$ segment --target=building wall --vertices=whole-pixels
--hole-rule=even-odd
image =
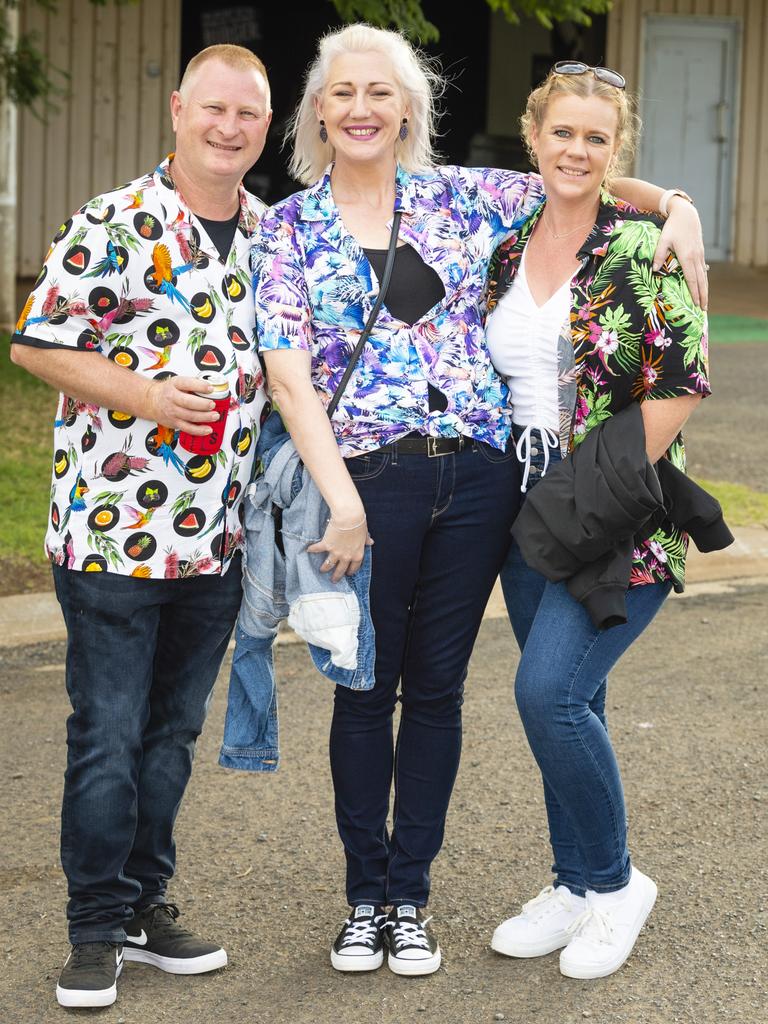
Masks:
[[[768,267],[768,175],[764,172],[768,164],[768,0],[617,0],[608,19],[606,65],[622,70],[630,83],[641,83],[644,15],[657,14],[733,17],[741,20],[740,119],[734,178],[734,258],[735,262]]]
[[[551,48],[550,31],[533,18],[522,19],[519,25],[510,24],[498,11],[492,18],[489,40],[489,75],[487,129],[489,134],[501,136],[519,134],[518,120],[532,86],[532,64],[534,55],[540,53],[547,54]]]
[[[125,182],[154,167],[159,159],[173,147],[167,98],[178,83],[179,69],[181,0],[145,0],[141,4],[94,6],[86,0],[58,0],[58,10],[52,14],[36,4],[21,4],[20,31],[36,31],[39,45],[55,67],[70,75],[60,80],[67,93],[55,100],[57,110],[50,112],[45,123],[29,109],[20,112],[18,138],[18,204],[17,273],[35,277],[52,237],[61,222],[90,197]]]

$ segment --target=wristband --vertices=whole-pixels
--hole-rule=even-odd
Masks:
[[[669,214],[668,205],[671,198],[676,195],[681,197],[688,201],[691,205],[695,206],[693,198],[680,188],[672,188],[663,192],[659,202],[659,213],[666,218]]]

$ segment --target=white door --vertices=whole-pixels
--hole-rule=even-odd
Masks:
[[[732,179],[738,121],[736,79],[740,23],[733,19],[694,17],[645,16],[641,112],[643,122],[638,165],[639,176],[665,187],[680,186],[694,198],[702,220],[707,254],[712,261],[730,259],[732,246],[731,217]]]

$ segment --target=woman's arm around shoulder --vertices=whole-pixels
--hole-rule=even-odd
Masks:
[[[704,310],[708,306],[708,284],[702,228],[698,213],[692,203],[678,195],[669,199],[668,212],[654,257],[654,269],[660,268],[670,253],[674,252],[680,264],[694,302]],[[612,184],[612,192],[639,210],[648,210],[661,213],[660,206],[664,190],[657,186],[643,180],[631,178],[617,178]]]

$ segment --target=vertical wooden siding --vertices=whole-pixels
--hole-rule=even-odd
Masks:
[[[167,99],[178,81],[179,71],[181,0],[145,0],[135,5],[98,7],[85,0],[59,0],[57,12],[50,14],[36,4],[21,4],[20,29],[37,31],[40,46],[55,66],[68,74],[66,95],[56,100],[57,111],[51,112],[45,124],[27,110],[19,117],[19,169],[17,266],[19,275],[36,276],[50,240],[60,223],[92,196],[123,183],[152,168],[173,145]]]
[[[632,88],[637,88],[641,78],[644,15],[659,14],[731,17],[741,19],[741,36],[739,87],[740,119],[734,171],[734,258],[736,262],[761,266],[768,266],[768,175],[764,172],[768,164],[768,0],[618,0],[608,19],[607,64],[623,71]]]

